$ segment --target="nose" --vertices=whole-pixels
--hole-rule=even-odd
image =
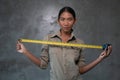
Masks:
[[[69,24],[69,23],[66,19],[64,22],[65,27],[66,26],[70,25]]]

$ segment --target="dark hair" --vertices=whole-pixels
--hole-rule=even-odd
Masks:
[[[63,12],[67,12],[71,13],[74,19],[76,19],[76,15],[74,10],[70,7],[66,7],[68,6],[64,7],[61,9],[60,10],[58,16],[58,21],[60,17],[60,16]]]

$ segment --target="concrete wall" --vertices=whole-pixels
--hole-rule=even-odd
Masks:
[[[120,57],[119,44],[120,44],[119,40],[120,40],[120,9],[120,0],[0,0],[0,80],[49,80],[49,66],[47,70],[42,70],[35,65],[24,56],[16,51],[16,42],[18,38],[40,39],[41,39],[47,34],[54,31],[59,29],[59,27],[56,22],[57,16],[59,9],[65,6],[70,6],[75,9],[75,10],[77,14],[77,22],[74,27],[75,34],[80,38],[84,40],[87,44],[95,44],[100,45],[106,43],[111,43],[113,46],[113,51],[111,55],[109,57],[99,64],[93,69],[87,73],[82,76],[85,80],[120,80],[119,71],[120,73],[120,61],[119,63]],[[97,58],[102,50],[92,49],[86,49],[84,52],[86,59],[86,63],[88,63]],[[34,55],[39,57],[41,45],[38,44],[24,43],[27,48],[32,52],[34,53]]]

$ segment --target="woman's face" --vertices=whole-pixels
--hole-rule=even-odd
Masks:
[[[59,25],[61,26],[61,30],[64,32],[70,32],[75,22],[76,21],[71,13],[67,12],[63,12],[60,16],[59,20],[58,21]]]

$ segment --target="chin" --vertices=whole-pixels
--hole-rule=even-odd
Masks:
[[[67,32],[71,32],[71,30],[64,30],[64,32],[69,33]]]

